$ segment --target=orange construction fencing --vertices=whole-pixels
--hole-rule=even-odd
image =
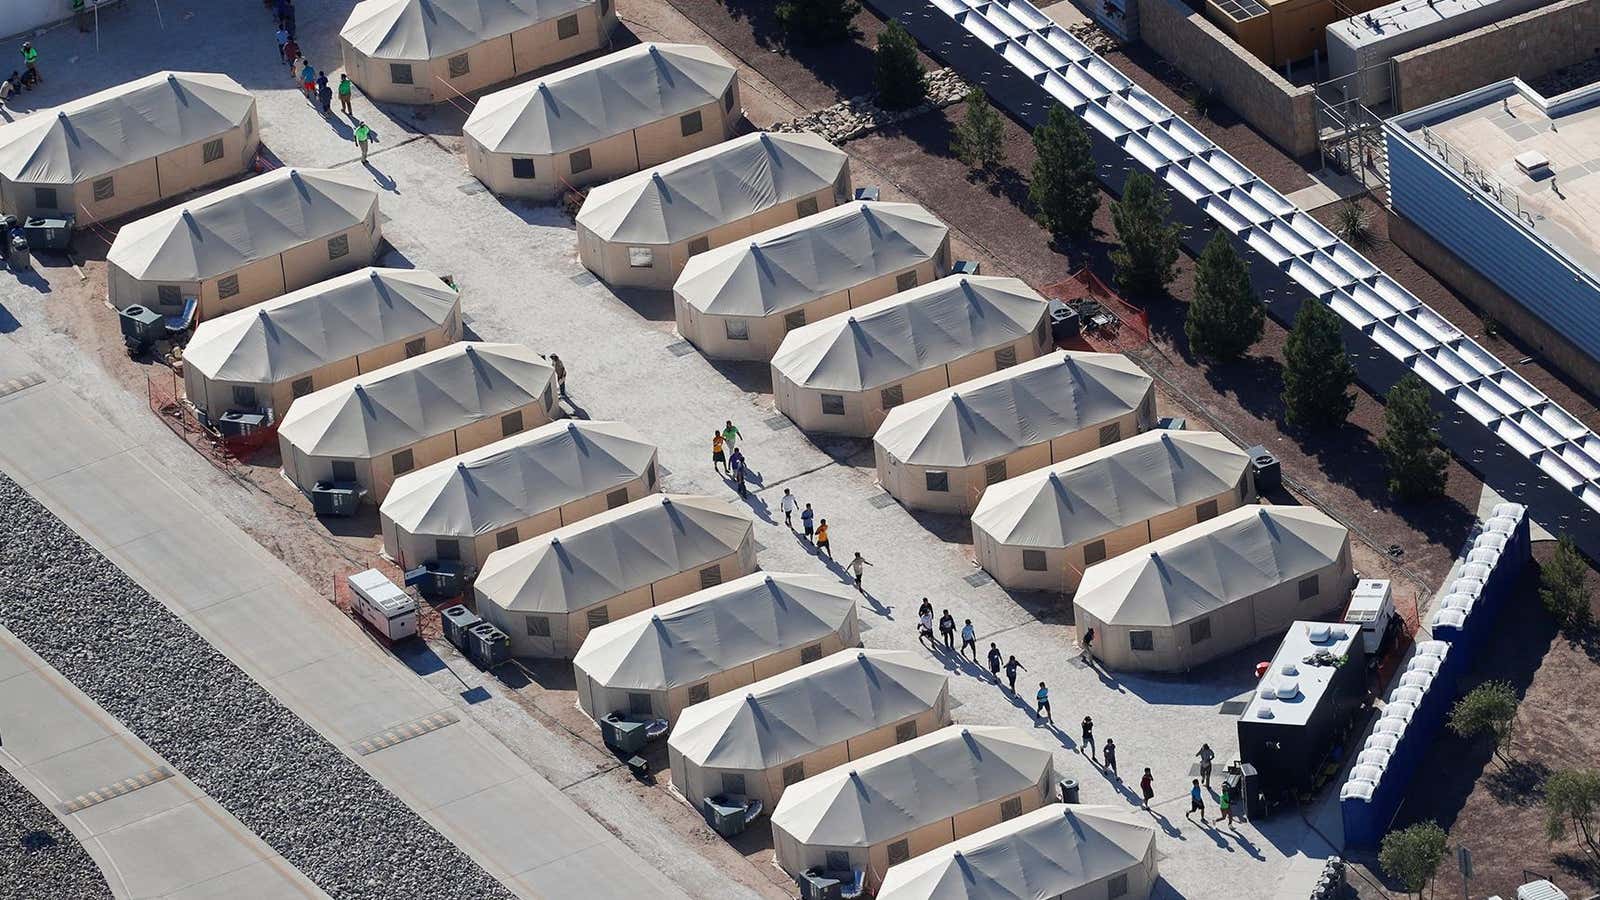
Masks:
[[[1046,285],[1039,292],[1047,298],[1064,301],[1079,312],[1083,344],[1091,349],[1108,352],[1129,352],[1149,344],[1150,337],[1148,313],[1122,298],[1087,268],[1075,272],[1065,280]]]

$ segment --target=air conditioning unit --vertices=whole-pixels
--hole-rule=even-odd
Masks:
[[[470,627],[483,621],[473,611],[460,603],[445,607],[440,610],[444,634],[448,641],[464,653],[467,652],[467,632]]]
[[[490,669],[510,659],[511,654],[508,635],[489,622],[481,622],[467,627],[467,656],[481,668]]]
[[[648,740],[645,722],[628,720],[618,713],[611,713],[601,718],[600,723],[604,743],[616,752],[629,755],[642,752]]]
[[[339,484],[331,482],[317,482],[310,491],[314,514],[318,516],[349,517],[356,515],[360,500],[360,491],[356,486]]]
[[[119,312],[119,321],[122,335],[126,344],[131,347],[147,347],[166,336],[164,317],[159,313],[144,306],[132,305]]]
[[[1245,450],[1250,459],[1258,496],[1275,491],[1281,486],[1281,470],[1279,460],[1263,445],[1257,445]]]
[[[216,420],[216,428],[222,435],[230,437],[240,437],[248,435],[265,428],[268,423],[267,415],[258,411],[230,410]]]

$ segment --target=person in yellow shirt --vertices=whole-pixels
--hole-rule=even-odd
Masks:
[[[829,527],[825,518],[821,519],[816,535],[816,544],[820,552],[826,552],[830,560],[833,559],[831,551],[829,536]]]
[[[714,430],[712,440],[712,455],[714,470],[721,474],[726,474],[726,466],[725,443],[722,433]]]

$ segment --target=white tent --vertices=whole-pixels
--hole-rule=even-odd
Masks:
[[[854,201],[691,258],[674,286],[678,331],[709,357],[770,360],[788,330],[934,279],[950,268],[948,226],[917,204]]]
[[[461,332],[459,292],[428,271],[385,268],[369,268],[324,281],[248,308],[200,322],[184,351],[184,375],[187,397],[202,414],[215,417],[231,409],[268,408],[280,421],[294,398],[455,341]]]
[[[250,166],[259,145],[254,95],[222,73],[158,72],[52,108],[43,109],[0,127],[0,206],[17,217],[75,215],[79,225],[110,219],[239,174]]]
[[[569,186],[581,187],[631,173],[729,139],[741,115],[738,99],[737,70],[707,46],[649,43],[628,48],[480,98],[463,128],[470,171],[494,193],[549,199]]]
[[[363,0],[353,7],[339,35],[346,69],[367,96],[375,100],[411,103],[429,103],[446,100],[597,49],[606,43],[617,18],[612,0]]]
[[[1295,619],[1312,619],[1338,611],[1348,599],[1353,580],[1347,529],[1320,511],[1305,507],[1248,505],[1087,568],[1074,600],[1076,630],[1081,638],[1087,628],[1096,628],[1095,655],[1111,668],[1182,672],[1285,630]]]
[[[1108,897],[1129,900],[1147,900],[1158,879],[1155,830],[1148,817],[1119,807],[1051,804],[1012,820],[992,827],[892,867],[877,895],[878,900],[1104,900]]]
[[[947,674],[928,668],[920,657],[907,651],[862,650],[838,653],[770,677],[682,711],[668,743],[673,787],[698,809],[705,798],[719,794],[742,795],[760,800],[770,810],[791,783],[930,732],[949,724]]]
[[[1156,419],[1153,380],[1131,360],[1119,354],[1062,351],[951,387],[892,410],[874,436],[879,480],[885,490],[909,507],[961,513],[972,513],[987,486],[1150,429]]]
[[[380,508],[384,551],[404,569],[429,561],[454,560],[473,571],[480,567],[489,553],[641,498],[657,489],[656,448],[630,426],[619,422],[565,419],[492,443],[399,477]]]
[[[860,643],[856,591],[829,575],[805,575],[757,572],[630,615],[590,631],[574,659],[579,706],[596,720],[612,712],[676,720],[683,708]]]
[[[753,523],[745,508],[716,497],[677,495],[641,499],[490,554],[475,584],[478,612],[508,633],[517,655],[572,658],[591,629],[633,613],[754,572]]]
[[[1254,495],[1249,456],[1225,437],[1212,432],[1153,430],[989,486],[971,516],[978,563],[1006,588],[1065,591],[1075,589],[1085,567],[1250,502]]]
[[[1053,753],[1038,744],[1027,729],[1001,726],[951,726],[800,781],[786,790],[770,818],[777,863],[794,877],[811,868],[865,870],[868,890],[876,890],[889,867],[932,849],[1045,805],[1053,786]]]
[[[803,429],[866,437],[874,433],[890,409],[947,387],[1035,358],[1051,349],[1047,301],[1017,278],[953,275],[789,331],[771,362],[777,408]]]
[[[109,300],[120,309],[135,304],[176,311],[184,297],[197,297],[201,319],[238,309],[370,264],[379,247],[378,188],[360,171],[279,168],[121,226],[107,256]]]
[[[278,428],[285,474],[305,492],[319,482],[356,482],[380,504],[397,476],[550,421],[555,406],[552,368],[537,354],[520,345],[462,341],[328,387],[296,400]]]
[[[580,260],[588,268],[611,285],[670,289],[690,256],[848,201],[851,186],[847,155],[816,134],[757,132],[733,139],[591,189],[576,217]]]

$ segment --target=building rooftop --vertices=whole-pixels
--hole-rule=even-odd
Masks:
[[[1359,47],[1388,41],[1403,33],[1420,31],[1455,18],[1469,19],[1473,21],[1508,18],[1540,5],[1540,0],[1402,0],[1331,23],[1326,28],[1351,47]]]
[[[1321,665],[1305,662],[1309,658],[1324,651],[1339,659],[1350,653],[1360,636],[1360,626],[1298,621],[1291,626],[1273,657],[1270,670],[1260,679],[1256,690],[1241,716],[1241,720],[1261,724],[1304,725],[1318,706],[1338,666]]]

